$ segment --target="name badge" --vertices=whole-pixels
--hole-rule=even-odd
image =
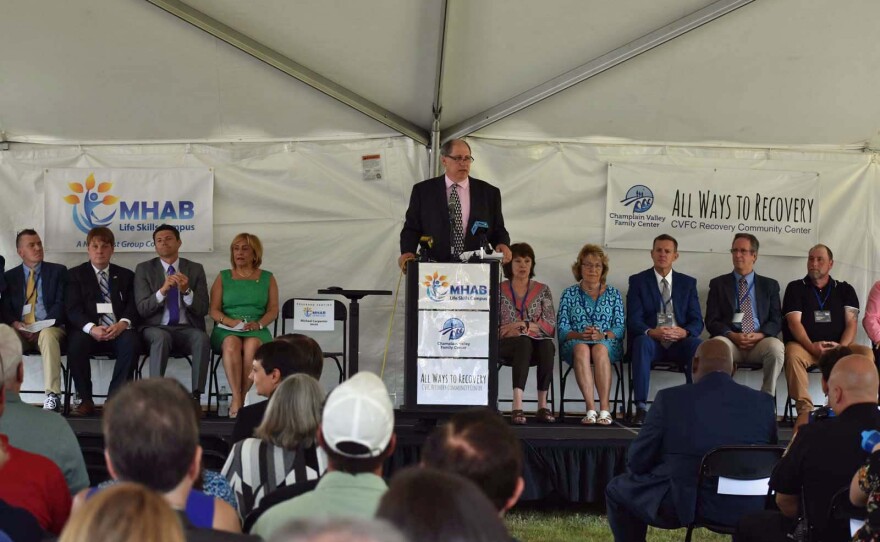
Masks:
[[[664,313],[660,312],[662,313],[657,313],[657,317],[658,327],[672,327],[674,320],[674,313]]]
[[[829,310],[815,310],[814,313],[814,323],[831,323],[831,315]]]
[[[732,321],[732,327],[737,330],[741,330],[742,326],[743,314],[742,312],[737,312],[733,314]]]
[[[32,309],[32,304],[25,304],[22,309],[22,316],[25,316],[31,313]]]
[[[96,303],[98,314],[112,314],[113,312],[112,303]]]

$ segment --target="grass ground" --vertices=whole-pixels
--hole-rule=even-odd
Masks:
[[[506,523],[511,534],[522,542],[565,542],[570,541],[611,542],[613,538],[606,517],[593,511],[539,511],[528,510],[509,513],[506,518]],[[666,530],[649,528],[647,542],[682,542],[685,538],[686,529]],[[696,542],[727,542],[731,538],[703,529],[696,529],[693,534],[692,540]]]

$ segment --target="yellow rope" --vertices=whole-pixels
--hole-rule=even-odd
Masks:
[[[387,334],[382,364],[379,377],[384,379],[384,373],[386,366],[388,352],[390,344],[390,340],[392,331],[394,318],[398,304],[399,292],[402,280],[405,275],[404,271],[401,270],[395,293],[394,301]]]

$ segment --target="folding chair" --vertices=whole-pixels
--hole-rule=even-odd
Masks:
[[[782,421],[786,422],[790,421],[793,423],[798,414],[795,411],[796,405],[794,400],[787,393]],[[818,365],[813,365],[807,368],[807,375],[813,374],[820,373],[821,371]]]
[[[611,411],[613,416],[617,413],[618,408],[623,411],[626,404],[626,400],[625,383],[623,377],[623,359],[619,362],[611,362],[611,366],[613,370],[616,381],[614,385],[614,397],[610,401]],[[574,402],[583,403],[583,398],[573,399],[565,399],[565,391],[567,379],[570,373],[573,369],[573,365],[567,365],[563,362],[561,354],[557,354],[560,378],[559,411],[559,421],[564,423],[565,413],[565,402],[571,403]]]
[[[837,521],[847,521],[849,525],[849,530],[851,538],[864,525],[867,517],[867,512],[865,508],[858,507],[852,504],[849,497],[849,486],[845,486],[838,491],[832,498],[829,514],[829,519]]]
[[[628,366],[628,381],[629,387],[626,405],[626,417],[629,418],[633,415],[634,395],[633,372],[632,364],[629,355],[628,351],[625,356],[626,363]],[[650,369],[651,373],[655,371],[685,374],[684,366],[674,362],[667,362],[662,361],[653,363]],[[649,400],[645,403],[650,404],[654,402]],[[685,376],[685,382],[687,381]]]
[[[548,392],[547,403],[551,412],[551,414],[555,412],[554,397],[554,390],[555,386],[552,377]],[[504,358],[500,358],[496,364],[496,369],[499,374],[503,368],[510,368],[512,373],[512,369],[509,364],[501,363]],[[513,397],[502,397],[499,390],[497,401],[497,403],[513,403]],[[537,399],[529,399],[523,398],[522,403],[538,403]]]
[[[724,497],[724,507],[729,510],[733,508],[742,514],[764,510],[769,492],[769,479],[774,467],[782,456],[785,448],[781,446],[755,445],[733,445],[718,447],[708,452],[702,460],[698,477],[696,507],[694,520],[688,525],[685,542],[691,542],[693,528],[703,527],[717,533],[733,535],[736,531],[736,524],[729,525],[715,522],[704,516],[703,504],[709,487],[713,487],[715,496]]]
[[[334,322],[342,322],[341,350],[324,350],[322,345],[323,354],[325,359],[332,359],[335,363],[339,372],[339,380],[340,385],[347,377],[347,361],[348,313],[347,307],[340,301],[334,299]],[[294,309],[296,301],[318,301],[314,299],[300,298],[290,298],[283,303],[280,316],[275,323],[275,334],[277,337],[278,320],[281,320],[281,334],[287,334],[287,319],[294,319]],[[290,332],[296,332],[292,328]]]

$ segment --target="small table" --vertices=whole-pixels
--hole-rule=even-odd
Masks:
[[[316,293],[323,295],[338,295],[346,297],[350,302],[349,309],[350,325],[349,329],[348,372],[347,378],[357,373],[359,369],[358,364],[359,340],[359,301],[363,298],[370,295],[382,295],[389,296],[393,293],[389,290],[352,290],[332,288],[320,289]]]

